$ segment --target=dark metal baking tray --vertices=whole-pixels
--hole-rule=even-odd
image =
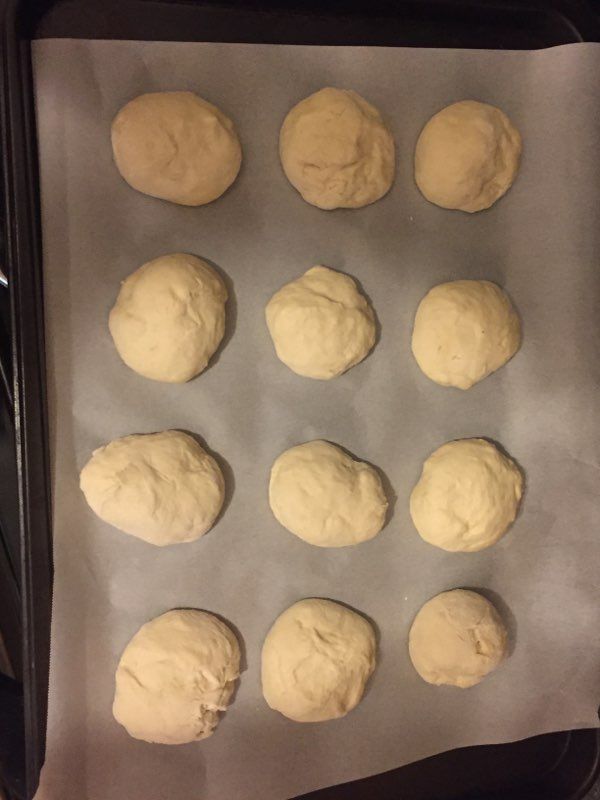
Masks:
[[[600,41],[597,5],[590,0],[290,0],[231,0],[227,2],[171,0],[0,0],[2,92],[0,96],[3,199],[1,257],[9,278],[10,304],[10,347],[5,331],[0,342],[3,381],[0,387],[0,581],[4,580],[9,600],[0,604],[0,628],[10,632],[11,650],[16,651],[14,639],[22,634],[22,670],[18,654],[15,668],[23,679],[27,797],[33,797],[43,760],[46,721],[52,569],[45,380],[40,212],[30,47],[32,38],[55,37],[318,44],[341,44],[529,49],[583,41]],[[544,735],[512,744],[475,747],[452,751],[367,779],[310,793],[303,800],[352,800],[359,798],[426,800],[520,798],[554,800],[600,797],[599,774],[600,738],[596,730],[583,730]]]

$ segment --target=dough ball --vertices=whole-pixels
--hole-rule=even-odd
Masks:
[[[203,371],[223,338],[225,326],[225,304],[228,296],[225,285],[215,270],[199,258],[185,254],[170,254],[150,261],[131,274],[122,284],[115,304],[109,315],[109,328],[119,355],[128,366],[141,375],[154,380],[173,383],[186,382]]]
[[[301,101],[289,111],[282,126],[279,145],[281,162],[287,178],[307,202],[322,209],[357,208],[373,203],[388,192],[393,182],[395,169],[395,151],[393,136],[384,123],[378,110],[354,91],[331,88],[324,88]]]
[[[187,206],[199,206],[218,199],[234,181],[241,166],[241,146],[232,122],[216,107],[191,92],[177,91],[144,94],[127,103],[118,113],[112,123],[111,136],[114,159],[120,173],[130,186],[145,194]]]
[[[416,616],[409,633],[409,653],[414,667],[424,680],[435,685],[448,685],[467,688],[479,683],[485,676],[497,667],[507,654],[507,631],[495,608],[485,597],[474,591],[456,589],[439,594],[424,604]]]
[[[489,104],[467,100],[449,105],[433,116],[424,127],[417,142],[415,154],[415,179],[418,187],[427,200],[444,208],[473,212],[488,208],[510,188],[517,174],[522,147],[520,134],[501,110]]]
[[[219,713],[227,709],[240,673],[240,649],[235,635],[227,625],[213,615],[202,611],[185,609],[169,611],[142,626],[125,648],[117,668],[113,715],[132,737],[150,742],[175,745],[200,740],[211,735],[219,722]]]
[[[521,328],[519,318],[508,296],[500,287],[488,281],[472,280],[459,280],[438,285],[431,289],[421,301],[416,313],[412,338],[412,351],[421,370],[432,380],[441,385],[467,389],[504,365],[519,349],[521,342]]]
[[[280,524],[308,543],[323,547],[339,547],[358,544],[374,537],[384,526],[388,504],[379,475],[371,465],[353,459],[340,448],[326,441],[316,440],[290,448],[278,457],[272,466],[269,489],[269,500],[272,511]]]
[[[474,552],[490,546],[500,539],[515,519],[522,494],[523,482],[522,474],[516,464],[491,443],[482,439],[473,438],[454,441],[444,444],[425,461],[421,476],[411,495],[410,512],[416,528],[424,540],[447,551]]]
[[[316,379],[326,380],[338,376],[364,359],[375,344],[376,329],[374,312],[366,299],[359,291],[355,282],[351,277],[323,266],[314,266],[299,278],[285,285],[271,298],[266,308],[266,321],[279,359],[299,375]]]
[[[360,702],[367,682],[376,665],[376,638],[371,624],[359,614],[336,602],[320,599],[305,599],[294,604],[279,616],[266,637],[262,652],[262,686],[265,699],[268,705],[290,719],[299,722],[320,722],[344,716]]]
[[[101,519],[122,531],[159,546],[188,542],[198,539],[212,527],[222,507],[224,498],[224,479],[216,461],[190,436],[175,429],[151,434],[132,435],[117,439],[96,450],[81,472],[80,485],[88,504]]]

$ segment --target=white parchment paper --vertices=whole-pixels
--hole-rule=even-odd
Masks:
[[[600,297],[600,45],[574,45],[537,52],[509,52],[76,41],[36,41],[34,60],[40,150],[53,489],[55,574],[47,754],[39,797],[51,800],[279,800],[322,786],[362,777],[458,746],[507,741],[551,730],[597,726],[600,695],[598,618]],[[244,643],[245,667],[235,701],[210,740],[179,747],[150,745],[130,738],[111,716],[114,673],[122,649],[141,624],[170,608],[185,606],[215,611],[236,626]],[[78,473],[95,447],[122,435],[176,427],[198,433],[228,465],[229,505],[215,529],[196,543],[158,549],[113,530],[92,515],[78,489]],[[123,278],[151,257],[184,250],[214,262],[231,281],[228,339],[209,371],[185,386],[143,380],[120,362],[107,331],[107,315]],[[243,142],[244,161],[238,181],[220,200],[202,208],[183,208],[138,194],[121,180],[112,162],[109,133],[112,117],[125,102],[144,91],[192,89],[233,117]],[[260,647],[274,618],[292,602],[307,596],[326,596],[352,605],[375,621],[380,635],[380,661],[362,704],[344,719],[324,724],[295,724],[267,708],[260,690]],[[279,126],[292,104],[326,84],[354,88],[381,109],[397,141],[397,178],[389,196],[362,210],[325,212],[304,203],[282,175],[276,150]],[[449,554],[423,543],[411,525],[407,501],[426,455],[448,439],[483,435],[498,440],[522,464],[528,484],[521,513],[511,532],[495,547],[476,554]],[[392,488],[393,517],[379,537],[355,548],[326,550],[309,546],[279,527],[267,505],[269,466],[284,448],[315,437],[328,438],[382,468]],[[473,215],[443,210],[425,202],[412,181],[412,155],[420,127],[439,108],[468,97],[502,106],[523,134],[524,153],[519,177],[507,196],[489,211]],[[264,305],[275,290],[316,263],[355,275],[371,298],[381,326],[381,339],[371,356],[344,376],[327,383],[297,377],[276,359],[264,321]],[[524,344],[512,363],[466,393],[437,386],[420,373],[410,353],[411,323],[418,301],[433,284],[454,278],[487,278],[506,286],[523,318]],[[407,656],[407,629],[422,603],[443,589],[481,587],[496,601],[511,630],[513,655],[491,678],[467,691],[431,687],[417,676]]]

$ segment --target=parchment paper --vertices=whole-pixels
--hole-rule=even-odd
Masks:
[[[598,620],[599,480],[600,90],[600,46],[573,45],[535,53],[433,50],[74,41],[40,41],[34,47],[41,170],[54,515],[55,574],[47,756],[39,797],[54,800],[279,800],[311,789],[376,773],[450,748],[511,740],[552,730],[596,726],[600,693]],[[155,746],[131,739],[111,716],[114,673],[121,651],[141,624],[170,608],[184,606],[215,611],[237,627],[245,647],[245,667],[235,701],[210,740],[179,747]],[[94,448],[118,436],[175,427],[197,432],[228,465],[229,507],[214,530],[195,543],[160,550],[110,528],[92,515],[78,489],[78,473]],[[188,385],[167,385],[143,379],[121,364],[107,332],[107,315],[123,278],[150,258],[174,251],[189,251],[215,263],[231,280],[228,339],[211,369]],[[184,208],[138,194],[121,180],[112,162],[108,128],[119,106],[144,91],[191,89],[223,108],[235,121],[243,143],[244,162],[238,181],[220,200],[202,208]],[[296,724],[268,709],[261,695],[259,672],[261,642],[276,616],[295,600],[320,595],[345,602],[374,619],[380,634],[380,662],[362,704],[344,719],[324,724]],[[354,88],[381,109],[396,135],[398,159],[397,179],[388,197],[363,210],[324,212],[303,202],[280,171],[277,148],[278,127],[292,104],[326,84]],[[500,441],[526,471],[527,489],[520,516],[511,532],[493,548],[474,554],[448,554],[421,541],[409,519],[408,498],[426,456],[447,439],[483,435]],[[311,547],[279,527],[267,505],[269,466],[284,448],[315,437],[328,438],[381,468],[392,488],[393,517],[379,537],[357,547],[333,551]],[[412,181],[412,155],[419,130],[434,111],[465,97],[502,106],[523,134],[525,148],[520,175],[508,195],[489,211],[474,215],[443,210],[425,202]],[[344,376],[327,383],[297,377],[276,359],[264,321],[264,305],[275,289],[319,262],[359,278],[379,317],[382,337],[372,355]],[[421,374],[409,351],[411,324],[418,301],[433,284],[453,278],[487,278],[506,286],[523,318],[524,347],[509,365],[466,393],[437,386]],[[421,603],[442,590],[460,586],[482,588],[496,601],[511,630],[513,653],[503,667],[476,688],[465,691],[429,686],[415,674],[407,654],[407,630]]]

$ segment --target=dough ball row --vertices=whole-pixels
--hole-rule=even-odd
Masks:
[[[216,200],[230,187],[239,173],[243,153],[233,122],[215,106],[189,91],[147,93],[128,102],[117,114],[112,125],[111,138],[115,163],[125,182],[142,193],[186,206],[199,206]],[[327,87],[300,101],[285,117],[279,136],[279,156],[286,177],[305,201],[321,209],[360,208],[381,199],[391,188],[395,173],[395,146],[393,136],[378,110],[354,91]],[[517,174],[522,146],[520,134],[501,110],[486,103],[466,99],[442,109],[427,122],[417,141],[414,158],[415,182],[426,199],[443,208],[474,212],[488,208],[509,189]]]
[[[163,382],[186,382],[204,371],[224,337],[228,291],[216,269],[195,256],[180,253],[163,256],[146,263],[125,279],[109,316],[109,327],[116,349],[126,365],[144,377]],[[376,344],[375,312],[352,277],[324,266],[315,266],[277,291],[266,305],[266,321],[278,358],[298,375],[320,380],[336,378],[363,360]],[[420,369],[432,380],[441,385],[467,389],[504,365],[519,349],[521,342],[521,322],[507,294],[495,284],[484,280],[458,280],[434,286],[421,301],[416,312],[412,337],[412,350]]]
[[[143,625],[127,645],[117,666],[113,707],[114,717],[132,737],[150,742],[175,745],[203,739],[211,735],[232,698],[240,672],[240,643],[230,627],[211,613],[190,609],[170,611]],[[307,598],[295,603],[277,618],[262,643],[261,676],[263,696],[269,707],[296,722],[322,722],[343,717],[360,703],[368,682],[376,668],[378,645],[374,627],[364,616],[342,604],[326,599]],[[496,609],[483,595],[470,590],[456,589],[439,594],[425,603],[414,619],[408,637],[408,654],[417,673],[429,684],[468,688],[478,683],[499,665],[507,654],[508,633]]]
[[[155,545],[162,546],[195,541],[209,531],[221,512],[225,494],[225,480],[215,459],[191,436],[181,431],[171,430],[157,433],[126,436],[96,450],[80,474],[80,487],[89,506],[101,519],[120,530]],[[410,512],[416,529],[425,541],[447,551],[474,552],[491,546],[505,534],[517,516],[523,489],[523,476],[517,464],[489,440],[475,438],[452,441],[441,446],[427,459],[410,499]],[[353,457],[337,445],[317,439],[287,449],[272,464],[268,491],[271,510],[281,526],[311,545],[332,548],[356,545],[374,538],[386,524],[388,502],[379,472],[372,466]]]

